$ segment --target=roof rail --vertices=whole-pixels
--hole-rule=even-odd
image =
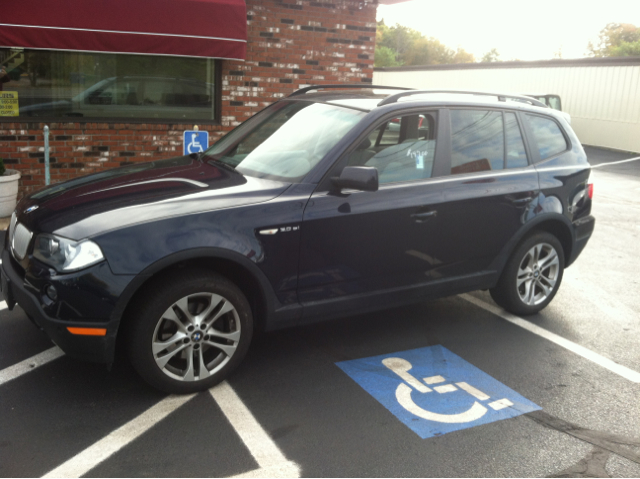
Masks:
[[[401,87],[385,86],[373,85],[351,84],[332,84],[328,85],[314,85],[299,89],[295,91],[287,97],[299,96],[306,93],[309,91],[324,89],[381,89],[404,90],[412,90],[409,88]]]
[[[464,94],[475,95],[492,96],[497,97],[499,101],[506,101],[507,98],[525,101],[533,105],[548,108],[544,103],[529,97],[522,95],[517,95],[497,93],[472,91],[456,90],[412,90],[398,93],[390,96],[381,101],[377,106],[382,106],[396,102],[401,98],[414,95],[423,94],[438,94],[442,93],[453,94]]]

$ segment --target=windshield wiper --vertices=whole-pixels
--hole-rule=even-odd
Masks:
[[[221,160],[214,157],[210,157],[207,161],[207,163],[213,166],[221,167],[228,170],[233,172],[237,172],[236,168],[226,163]]]

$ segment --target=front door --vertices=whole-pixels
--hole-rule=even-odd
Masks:
[[[437,153],[437,113],[425,111],[386,120],[369,134],[344,161],[344,165],[377,167],[381,185],[377,192],[343,191],[321,187],[312,196],[305,209],[302,228],[299,286],[299,300],[303,303],[340,299],[349,296],[370,294],[376,291],[422,283],[428,279],[426,274],[433,266],[428,238],[436,237],[438,217],[432,206],[442,202],[444,192],[439,188],[430,188],[429,182],[433,175]]]

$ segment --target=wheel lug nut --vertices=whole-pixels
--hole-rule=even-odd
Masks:
[[[194,327],[192,326],[188,326],[187,330],[190,332],[192,332],[194,329]]]
[[[190,342],[189,338],[184,338],[183,342],[186,344]]]
[[[200,345],[199,344],[195,344],[194,346],[194,350],[195,348],[196,350],[200,348]]]

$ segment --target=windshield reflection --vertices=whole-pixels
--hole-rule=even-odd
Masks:
[[[203,154],[236,168],[238,172],[256,177],[291,182],[300,181],[326,155],[328,151],[352,129],[366,113],[361,111],[327,104],[298,101],[277,103],[263,113],[257,122],[250,122],[246,128],[239,127],[217,143]]]

